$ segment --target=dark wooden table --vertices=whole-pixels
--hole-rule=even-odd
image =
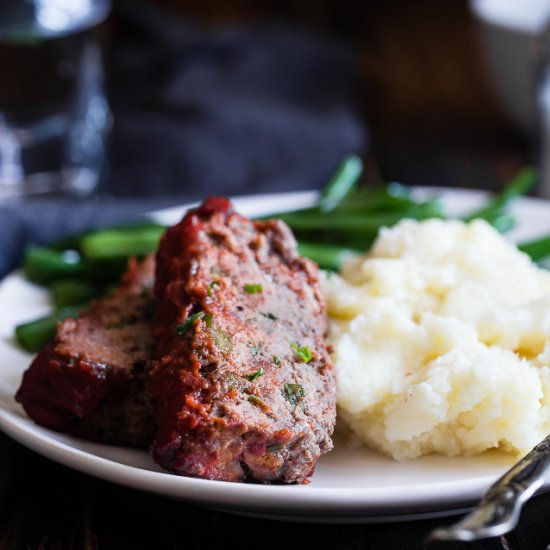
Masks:
[[[442,549],[539,550],[550,548],[550,494],[536,497],[525,508],[519,527],[509,535],[472,543],[439,543],[428,546],[423,544],[423,539],[432,528],[450,522],[451,518],[385,524],[341,525],[296,523],[262,520],[204,509],[185,503],[140,492],[90,477],[59,465],[28,450],[0,434],[0,550],[93,550],[184,549],[205,550],[236,547],[292,550],[313,549],[412,550],[424,548]]]

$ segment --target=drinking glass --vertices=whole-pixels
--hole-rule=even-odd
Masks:
[[[110,0],[0,0],[0,200],[39,194],[60,193],[86,195],[94,190],[105,168],[105,143],[110,121],[109,108],[105,93],[102,42],[102,25],[111,9]]]

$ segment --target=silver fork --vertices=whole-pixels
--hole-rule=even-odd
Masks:
[[[511,468],[490,487],[474,510],[457,523],[450,526],[435,529],[427,537],[426,542],[447,540],[458,541],[470,541],[485,538],[499,536],[510,531],[517,525],[522,506],[545,482],[550,471],[550,434],[522,459]]]

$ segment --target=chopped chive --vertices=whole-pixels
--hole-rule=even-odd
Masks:
[[[255,381],[258,378],[264,374],[264,370],[260,365],[260,368],[255,372],[243,375],[243,376],[251,382]]]
[[[181,336],[187,333],[197,319],[201,319],[205,314],[201,311],[189,316],[180,324],[176,326],[176,330],[177,334]]]
[[[214,280],[208,285],[207,289],[207,293],[209,297],[212,297],[213,295],[213,288],[220,285],[220,283],[218,280]]]
[[[263,409],[267,409],[268,407],[264,401],[259,397],[255,395],[251,395],[248,397],[248,401],[254,405],[259,407]]]
[[[312,355],[311,351],[308,346],[299,346],[296,342],[292,342],[291,345],[292,349],[294,350],[296,355],[302,362],[307,363],[312,360]]]
[[[305,395],[305,392],[302,386],[297,384],[288,383],[284,385],[283,394],[284,398],[288,401],[293,405],[295,405],[301,401]]]
[[[245,284],[243,288],[244,288],[245,292],[252,294],[260,293],[264,290],[261,284]]]
[[[282,365],[281,364],[281,361],[279,357],[275,355],[274,354],[273,358],[272,358],[274,363],[278,366]]]
[[[263,312],[262,315],[268,319],[272,320],[273,321],[277,321],[278,319],[279,318],[270,312]]]

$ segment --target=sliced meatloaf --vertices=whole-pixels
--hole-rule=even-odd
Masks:
[[[150,257],[141,262],[131,261],[120,286],[107,297],[94,302],[91,309],[76,319],[68,319],[58,325],[56,338],[39,353],[25,373],[16,397],[31,418],[39,424],[55,430],[66,432],[109,443],[142,446],[150,443],[154,429],[154,414],[149,392],[148,382],[151,352],[153,343],[152,336],[154,258]]]
[[[335,383],[333,369],[324,339],[326,330],[325,305],[319,286],[317,265],[298,255],[295,239],[286,225],[280,221],[251,221],[235,213],[226,199],[210,198],[199,208],[188,213],[179,224],[169,229],[162,239],[157,256],[155,292],[158,301],[154,330],[156,341],[152,375],[152,393],[156,403],[158,429],[152,445],[153,458],[162,466],[179,474],[219,480],[238,481],[249,479],[265,482],[305,483],[319,456],[332,448],[331,436],[335,422]]]

